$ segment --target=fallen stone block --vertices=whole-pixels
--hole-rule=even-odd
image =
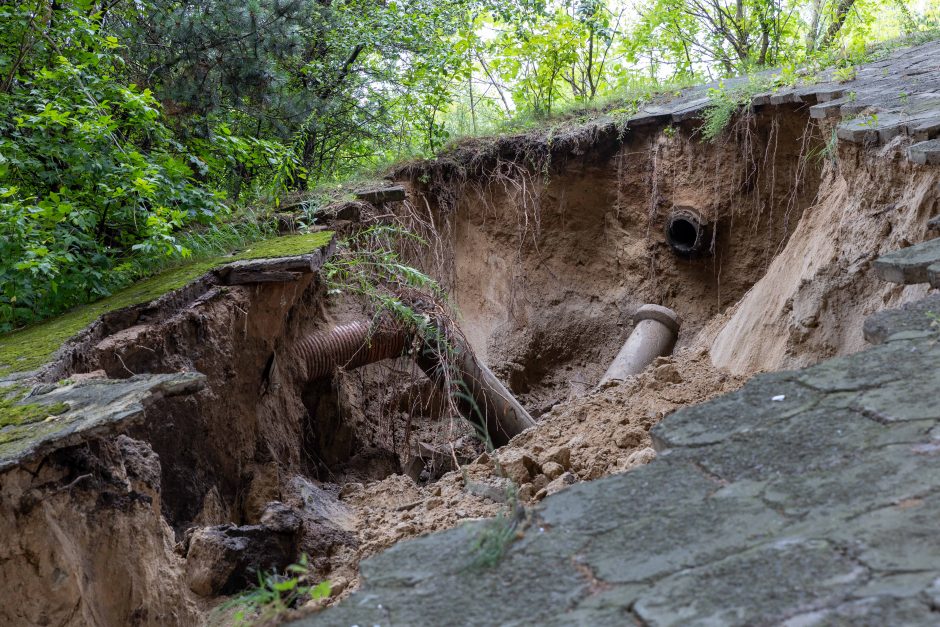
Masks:
[[[262,518],[262,524],[237,526],[230,524],[209,527],[193,530],[186,542],[186,576],[189,587],[197,594],[204,596],[234,593],[256,582],[260,572],[282,571],[296,559],[298,533],[301,523],[301,517],[285,504],[274,502],[269,505]]]
[[[913,162],[920,165],[940,165],[940,139],[936,139],[917,143],[909,147],[908,155],[909,159]]]
[[[323,213],[337,220],[346,220],[352,222],[358,222],[363,214],[369,207],[368,203],[361,201],[349,201],[345,202],[335,203],[324,208]]]
[[[936,263],[940,263],[940,237],[901,250],[886,254],[874,261],[873,268],[878,276],[886,281],[902,284],[916,284],[929,282],[928,267]]]
[[[406,192],[403,186],[399,185],[385,187],[368,189],[355,192],[355,196],[360,200],[376,204],[380,204],[388,202],[402,201],[406,199]]]

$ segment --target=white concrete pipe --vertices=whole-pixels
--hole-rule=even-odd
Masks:
[[[680,318],[673,310],[659,305],[645,304],[633,316],[635,326],[631,334],[603,376],[599,386],[613,380],[623,380],[630,376],[641,372],[658,357],[671,354],[677,340],[680,324]]]

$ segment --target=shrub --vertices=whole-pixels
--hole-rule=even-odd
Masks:
[[[161,122],[159,105],[150,92],[119,81],[121,66],[116,39],[99,35],[97,15],[70,8],[44,13],[37,2],[0,6],[0,81],[0,122],[0,332],[107,294],[130,280],[149,259],[187,254],[173,234],[188,224],[209,222],[222,207],[217,197],[196,184],[190,159]]]

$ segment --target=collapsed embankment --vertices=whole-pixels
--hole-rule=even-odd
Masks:
[[[220,600],[252,583],[255,569],[281,569],[304,554],[311,556],[311,579],[329,579],[337,596],[356,580],[358,560],[399,540],[504,510],[513,491],[525,505],[572,483],[623,471],[652,459],[648,430],[671,410],[735,388],[755,372],[802,365],[862,348],[861,319],[876,309],[916,298],[923,288],[892,287],[876,281],[866,270],[878,253],[924,239],[940,198],[938,167],[916,165],[904,157],[911,139],[901,134],[878,146],[834,140],[836,120],[811,118],[806,104],[790,103],[754,107],[713,143],[699,140],[697,116],[670,116],[635,125],[604,121],[508,138],[468,141],[435,160],[402,167],[392,175],[409,189],[405,202],[357,206],[356,222],[333,221],[341,232],[375,224],[397,223],[421,234],[429,244],[402,252],[442,283],[457,307],[459,325],[478,355],[541,422],[493,455],[485,455],[468,426],[447,416],[440,394],[418,367],[404,359],[373,364],[310,383],[291,349],[304,335],[370,314],[370,304],[357,298],[328,296],[319,277],[231,286],[205,282],[178,291],[158,304],[111,314],[73,342],[37,377],[47,383],[63,379],[130,380],[135,375],[195,370],[206,376],[202,391],[158,399],[127,429],[103,432],[22,463],[0,475],[0,518],[6,531],[0,557],[1,618],[16,624],[199,624]],[[631,315],[643,303],[667,305],[683,318],[676,352],[620,386],[594,388],[632,328]],[[676,249],[685,235],[668,227],[676,211],[697,215],[706,234],[695,254]]]

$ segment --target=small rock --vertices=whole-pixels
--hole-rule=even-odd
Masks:
[[[629,427],[616,434],[615,439],[615,444],[620,448],[633,448],[641,444],[646,437],[646,432],[644,429],[637,427]]]
[[[593,480],[598,479],[604,476],[605,472],[605,466],[599,463],[594,463],[590,468],[586,474],[585,477],[586,480]]]
[[[522,485],[528,482],[534,474],[538,473],[539,470],[537,462],[525,451],[514,449],[504,451],[500,451],[497,455],[497,459],[498,467],[502,475],[510,479],[517,485]]]
[[[572,472],[566,472],[549,483],[544,489],[547,495],[552,495],[577,482],[577,478]]]
[[[464,489],[467,493],[499,503],[505,503],[508,499],[510,484],[506,479],[490,478],[487,482],[467,480]]]
[[[652,447],[648,447],[635,451],[631,454],[628,457],[625,464],[627,467],[631,467],[648,464],[650,462],[656,457],[657,453]]]
[[[569,450],[575,450],[586,446],[585,439],[583,435],[576,435],[569,440],[566,445]]]
[[[336,596],[343,592],[349,584],[348,580],[345,577],[340,576],[330,579],[330,588],[331,596]]]
[[[666,363],[654,369],[654,377],[657,381],[676,384],[681,383],[683,380],[676,366],[672,363]]]
[[[548,485],[550,481],[548,477],[543,474],[539,474],[533,479],[532,484],[536,492],[544,488]]]
[[[549,480],[553,480],[560,476],[565,472],[565,468],[559,463],[552,461],[547,461],[542,464],[542,471]]]
[[[543,466],[547,462],[557,463],[565,469],[569,469],[571,465],[570,454],[570,448],[566,446],[559,446],[550,449],[541,457]]]
[[[532,500],[534,496],[536,491],[532,483],[527,483],[520,488],[517,495],[519,500],[524,501],[528,501]]]
[[[300,526],[302,521],[298,512],[292,508],[280,502],[275,501],[268,504],[261,516],[260,523],[275,532],[287,533],[296,531]]]

